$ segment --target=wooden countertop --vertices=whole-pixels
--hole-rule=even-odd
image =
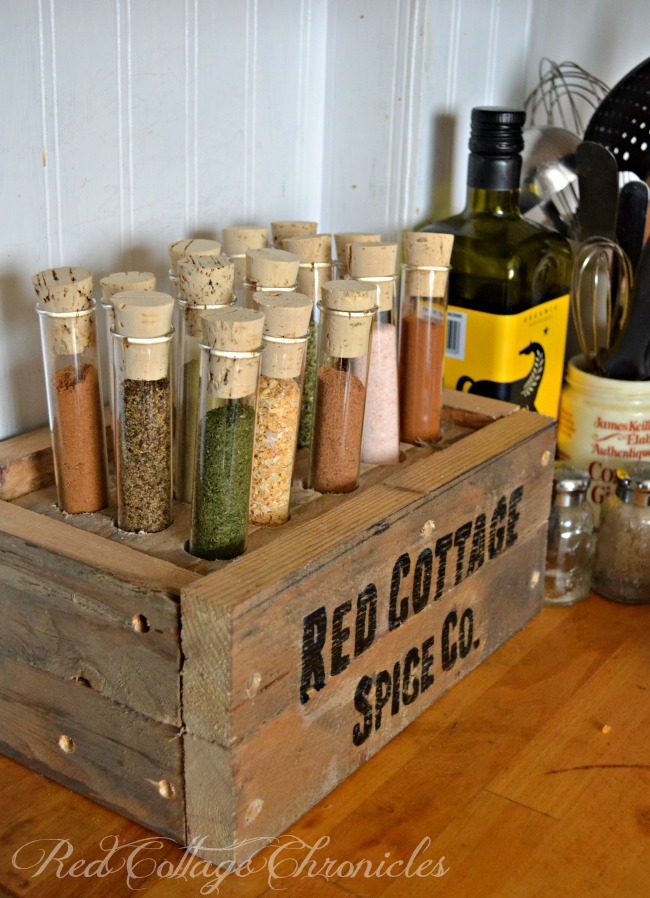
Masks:
[[[266,849],[251,862],[257,871],[225,878],[217,894],[250,898],[280,894],[291,896],[367,896],[447,898],[586,898],[643,898],[650,895],[650,606],[626,607],[593,596],[574,608],[548,608],[443,697],[289,830],[296,842]],[[38,898],[117,898],[135,894],[128,885],[126,862],[130,859],[133,875],[130,885],[151,898],[183,898],[217,893],[215,870],[121,817],[0,756],[0,894]],[[304,874],[326,868],[328,858],[343,876],[301,878],[289,875],[302,860]],[[109,854],[114,837],[130,846]],[[61,860],[43,861],[55,850]],[[277,879],[269,876],[275,858]],[[352,867],[365,861],[352,877]]]

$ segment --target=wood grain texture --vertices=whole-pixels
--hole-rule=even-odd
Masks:
[[[185,825],[181,746],[178,729],[160,724],[113,704],[92,690],[0,655],[0,744],[4,753],[134,819],[153,827],[159,832],[182,842],[185,837]],[[159,784],[164,781],[168,783],[173,794],[168,798],[162,797]]]

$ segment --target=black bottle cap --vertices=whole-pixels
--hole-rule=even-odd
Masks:
[[[521,153],[524,145],[523,136],[523,128],[526,117],[525,110],[517,108],[491,107],[474,107],[471,114],[471,133],[469,143],[469,148],[471,153],[487,156],[515,156]]]

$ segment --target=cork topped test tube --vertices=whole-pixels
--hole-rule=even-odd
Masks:
[[[281,220],[271,222],[271,232],[272,244],[275,248],[286,249],[284,245],[284,240],[293,237],[312,236],[317,234],[319,224],[315,221],[295,220]]]
[[[61,267],[38,272],[32,279],[38,302],[36,308],[39,318],[48,409],[58,500],[61,510],[71,514],[97,511],[108,504],[108,482],[100,371],[97,345],[92,272],[81,267]]]
[[[223,228],[221,233],[222,243],[222,252],[234,265],[234,291],[237,304],[243,307],[244,303],[244,293],[243,280],[246,275],[246,252],[250,249],[263,249],[268,247],[269,228],[265,226],[234,226]]]
[[[449,263],[453,246],[453,235],[423,232],[407,232],[404,236],[404,262],[402,269],[401,309],[399,358],[400,408],[400,437],[406,443],[436,443],[441,436],[442,391],[445,344]]]
[[[232,558],[246,551],[256,409],[264,316],[260,311],[230,307],[207,312],[203,318],[200,400],[198,416],[197,455],[192,508],[192,523],[189,550],[191,554],[210,560]]]
[[[221,255],[221,244],[219,241],[207,238],[194,238],[175,241],[168,246],[168,253],[170,265],[169,273],[169,277],[172,295],[178,297],[178,264],[181,258],[190,254],[197,256],[202,255]]]
[[[265,316],[263,339],[264,350],[259,385],[250,508],[250,523],[263,525],[284,523],[289,519],[291,486],[300,418],[304,363],[312,305],[311,299],[301,293],[256,293],[254,299]]]
[[[335,266],[337,279],[342,279],[346,277],[347,273],[347,248],[349,244],[356,242],[366,243],[375,242],[380,242],[382,238],[380,233],[372,232],[338,232],[334,234],[334,239],[336,251],[336,261]]]
[[[171,374],[174,300],[170,295],[154,291],[134,290],[114,294],[112,299],[115,322],[112,334],[115,372],[114,387],[115,426],[114,431],[118,528],[128,532],[156,532],[166,529],[172,522],[172,378]]]
[[[197,255],[189,254],[178,261],[178,288],[179,292],[177,322],[175,388],[176,392],[175,495],[180,501],[191,502],[192,496],[196,449],[196,430],[199,398],[200,342],[202,335],[202,316],[212,310],[231,305],[235,302],[234,288],[235,270],[234,262],[222,255]]]
[[[321,316],[317,362],[316,408],[310,458],[309,484],[312,488],[322,493],[346,493],[357,488],[359,475],[361,444],[366,392],[367,368],[372,324],[377,308],[377,291],[375,286],[348,279],[341,281],[332,281],[322,285]]]
[[[272,248],[246,250],[246,275],[243,282],[244,288],[244,307],[251,309],[257,308],[252,298],[255,292],[271,292],[281,290],[285,292],[294,292],[297,288],[297,281],[300,259],[295,255],[283,250]]]

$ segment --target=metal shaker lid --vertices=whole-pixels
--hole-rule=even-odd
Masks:
[[[565,460],[555,461],[554,468],[553,501],[555,505],[566,507],[580,504],[585,501],[587,490],[591,481],[590,475],[584,470]]]
[[[616,473],[617,481],[616,495],[625,503],[643,506],[650,506],[650,463],[638,462],[619,468]]]

